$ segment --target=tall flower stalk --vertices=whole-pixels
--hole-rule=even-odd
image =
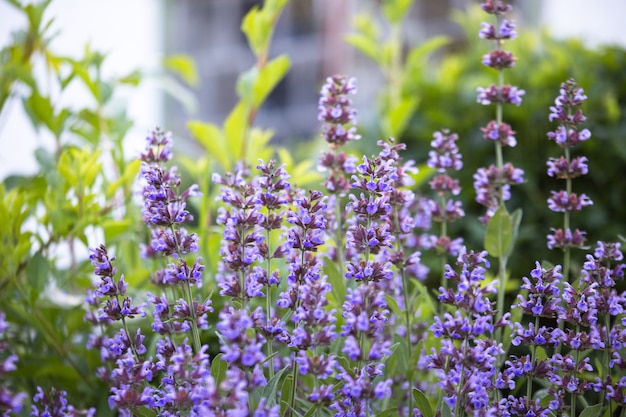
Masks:
[[[429,153],[428,166],[437,170],[438,174],[430,181],[430,187],[436,194],[436,200],[429,201],[429,215],[433,221],[440,224],[439,235],[432,238],[435,248],[441,259],[441,287],[446,288],[448,281],[445,277],[445,265],[447,261],[447,256],[458,256],[463,243],[463,238],[450,239],[447,226],[465,215],[461,202],[453,198],[460,194],[461,188],[458,181],[449,175],[454,171],[458,171],[463,167],[462,157],[456,144],[458,138],[457,134],[445,130],[441,132],[434,132],[431,144],[432,149]]]
[[[592,204],[591,198],[584,194],[578,195],[572,191],[572,180],[588,173],[587,159],[584,155],[572,158],[571,148],[589,139],[592,135],[588,129],[580,129],[579,125],[587,119],[580,108],[586,97],[583,93],[583,89],[577,86],[576,82],[571,79],[561,84],[559,96],[555,100],[555,105],[550,107],[549,120],[558,122],[558,127],[553,131],[548,133],[548,138],[553,141],[563,149],[564,154],[557,158],[550,158],[547,162],[549,176],[565,180],[565,190],[552,191],[548,202],[549,210],[563,213],[563,227],[555,229],[547,237],[549,249],[561,248],[564,253],[563,270],[564,282],[569,282],[571,255],[572,248],[582,248],[586,240],[586,232],[571,228],[571,212],[581,211],[584,207]]]
[[[497,302],[497,318],[503,317],[504,311],[504,301],[507,279],[507,262],[513,242],[511,238],[515,221],[508,212],[504,202],[510,198],[510,185],[523,182],[523,171],[514,167],[511,163],[504,163],[503,154],[503,147],[514,147],[517,143],[514,132],[509,124],[503,122],[503,112],[504,104],[521,105],[524,90],[504,83],[504,70],[513,67],[516,59],[511,53],[503,49],[504,41],[516,38],[515,25],[504,17],[513,8],[500,0],[486,0],[481,6],[483,10],[494,16],[494,23],[483,22],[478,37],[494,42],[497,48],[483,56],[482,64],[497,71],[497,82],[486,88],[479,87],[477,100],[479,104],[488,105],[495,104],[496,111],[495,118],[482,129],[484,138],[494,142],[495,148],[496,164],[485,168],[480,168],[474,175],[474,184],[477,194],[476,200],[487,208],[485,216],[481,219],[487,226],[487,234],[485,245],[491,256],[499,258],[499,288]],[[501,341],[503,336],[500,331],[496,338]]]
[[[328,172],[324,185],[330,196],[328,203],[329,209],[329,221],[333,224],[331,229],[335,234],[335,252],[332,257],[339,271],[343,271],[344,256],[343,251],[345,235],[345,215],[344,204],[342,200],[350,189],[350,176],[355,173],[357,158],[347,154],[341,148],[350,142],[361,138],[356,132],[357,114],[348,95],[356,94],[355,79],[337,75],[327,78],[321,90],[318,106],[318,120],[323,122],[322,135],[329,147],[329,151],[324,152],[319,163],[321,169]]]

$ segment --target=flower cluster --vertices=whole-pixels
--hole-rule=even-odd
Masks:
[[[439,172],[430,182],[430,187],[437,195],[437,200],[429,200],[429,215],[432,220],[441,224],[441,232],[438,237],[433,237],[434,244],[439,253],[448,253],[453,256],[457,256],[462,245],[463,239],[459,238],[452,240],[447,233],[447,226],[465,215],[461,202],[452,198],[462,191],[458,180],[453,178],[449,174],[453,171],[460,171],[463,165],[462,157],[456,144],[459,135],[444,130],[443,132],[434,132],[431,144],[432,149],[429,153],[428,166]]]
[[[51,417],[55,416],[74,417],[78,417],[83,416],[92,417],[96,415],[96,408],[91,408],[87,410],[79,410],[67,402],[67,391],[59,391],[54,388],[52,388],[49,394],[45,393],[42,388],[38,386],[37,389],[37,393],[33,398],[34,403],[31,408],[31,412],[30,416],[35,417]]]
[[[514,132],[510,125],[502,121],[502,105],[507,104],[521,105],[525,91],[515,86],[503,84],[503,70],[513,67],[516,59],[513,54],[502,49],[505,40],[513,39],[517,36],[514,24],[503,17],[512,7],[499,0],[496,2],[489,0],[481,5],[482,9],[495,17],[496,24],[483,22],[478,37],[495,42],[496,47],[493,51],[483,57],[482,63],[486,66],[497,70],[499,74],[499,85],[493,84],[487,88],[477,87],[477,102],[484,105],[497,104],[496,119],[491,121],[482,129],[484,139],[495,142],[496,148],[497,164],[484,168],[480,168],[474,175],[474,187],[477,194],[476,201],[487,208],[486,215],[480,219],[486,224],[500,205],[510,198],[510,184],[520,184],[523,180],[523,171],[508,163],[504,164],[502,157],[502,147],[514,147],[517,143]]]
[[[570,248],[582,248],[586,240],[586,233],[578,229],[571,230],[569,213],[580,211],[594,202],[585,194],[577,194],[571,191],[572,179],[588,173],[587,159],[585,156],[571,157],[570,148],[590,138],[591,134],[588,129],[579,130],[579,125],[586,120],[580,107],[586,98],[582,88],[578,87],[575,81],[571,79],[561,84],[560,93],[555,100],[555,105],[550,107],[549,121],[555,121],[560,124],[555,131],[548,133],[548,138],[554,141],[564,149],[564,155],[557,158],[550,158],[547,162],[547,172],[550,177],[566,180],[566,190],[552,191],[551,196],[548,200],[548,206],[550,210],[564,213],[564,227],[552,229],[552,233],[547,235],[547,245],[549,249],[559,248],[566,250]]]
[[[433,369],[437,378],[439,387],[444,395],[444,400],[457,417],[465,413],[480,415],[488,410],[498,408],[491,401],[491,392],[496,388],[493,383],[497,370],[496,364],[498,356],[504,353],[502,345],[491,338],[495,329],[508,324],[508,314],[503,316],[499,321],[494,322],[495,311],[488,295],[496,292],[494,285],[482,285],[485,279],[486,270],[489,266],[486,252],[468,252],[463,247],[457,259],[458,272],[447,264],[445,277],[452,282],[446,288],[440,287],[439,300],[443,303],[454,307],[454,314],[447,312],[441,317],[435,317],[431,330],[434,336],[442,339],[439,350],[433,349],[427,360],[429,369]]]

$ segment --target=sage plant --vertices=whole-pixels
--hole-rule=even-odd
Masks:
[[[486,88],[478,87],[477,102],[484,105],[495,105],[495,119],[491,121],[482,129],[484,139],[494,142],[495,148],[496,164],[485,168],[480,168],[474,175],[474,185],[477,195],[476,200],[487,208],[486,214],[480,220],[488,226],[486,245],[491,255],[499,259],[498,275],[499,279],[499,288],[497,304],[497,318],[503,317],[504,312],[504,298],[507,281],[507,264],[512,241],[506,242],[503,236],[507,234],[514,235],[513,230],[516,226],[505,205],[505,201],[510,200],[510,185],[523,183],[523,171],[509,163],[504,163],[503,148],[516,146],[517,142],[511,126],[503,121],[503,110],[505,104],[521,105],[525,91],[517,87],[504,83],[504,70],[514,66],[516,58],[509,52],[503,49],[505,41],[514,39],[517,35],[514,24],[504,17],[513,8],[501,0],[486,0],[480,7],[487,13],[493,16],[494,23],[483,22],[479,37],[495,43],[495,49],[483,57],[482,64],[497,71],[497,82]],[[487,225],[496,217],[491,228]],[[498,334],[497,339],[502,341],[502,335]],[[490,233],[496,234],[493,239]]]
[[[561,248],[564,253],[564,282],[569,282],[571,248],[583,248],[586,238],[586,232],[571,228],[571,213],[579,211],[592,204],[591,198],[584,194],[578,195],[572,191],[572,179],[588,174],[587,158],[583,155],[572,158],[571,149],[575,146],[587,140],[591,137],[590,131],[579,127],[586,119],[580,107],[587,98],[582,90],[572,78],[561,84],[559,96],[555,100],[555,105],[550,107],[549,121],[557,121],[558,125],[554,131],[548,133],[548,138],[553,141],[563,149],[564,154],[557,158],[550,158],[547,162],[547,172],[550,177],[565,180],[565,190],[551,191],[551,196],[548,200],[548,206],[551,211],[563,213],[563,227],[552,229],[552,233],[547,236],[549,249]]]

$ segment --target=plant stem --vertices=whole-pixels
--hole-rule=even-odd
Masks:
[[[266,231],[266,237],[268,249],[267,251],[268,253],[266,272],[268,281],[266,297],[266,319],[269,325],[271,321],[271,286],[269,282],[271,271],[271,258],[270,241],[270,231],[268,228]],[[268,364],[269,375],[270,379],[274,376],[273,351],[272,340],[268,340],[267,343],[268,357],[270,357],[270,360]],[[268,211],[268,218],[269,216],[269,209]]]
[[[291,415],[295,415],[296,414],[291,412],[295,410],[295,406],[296,390],[297,386],[298,368],[298,364],[295,360],[295,354],[294,356],[293,366],[292,379],[292,388],[290,402],[290,407],[289,414]]]

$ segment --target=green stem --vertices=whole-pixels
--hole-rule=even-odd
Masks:
[[[194,348],[196,352],[200,352],[201,345],[198,326],[197,327],[196,313],[195,308],[193,302],[193,298],[188,280],[184,282],[183,289],[183,293],[185,297],[190,310],[190,324]],[[175,243],[176,251],[178,255],[178,259],[183,260],[183,254],[176,236],[175,230],[173,225],[170,225],[170,230]]]
[[[289,414],[291,415],[295,415],[296,414],[291,412],[295,410],[295,405],[296,391],[297,385],[298,369],[298,365],[296,361],[295,360],[295,355],[294,358],[293,364],[292,381],[292,386],[290,402],[290,409]]]
[[[195,352],[199,352],[201,348],[201,343],[198,326],[197,325],[197,320],[195,307],[193,302],[193,298],[190,285],[188,281],[185,281],[183,288],[187,303],[190,309],[191,321],[191,326],[192,338]]]
[[[267,345],[268,357],[270,357],[270,360],[268,364],[269,369],[269,376],[271,380],[274,375],[273,348],[271,339],[267,341]],[[268,254],[266,270],[267,278],[269,282],[271,274],[271,261],[270,238],[270,231],[268,228],[266,231],[266,237],[268,249]],[[271,286],[268,281],[266,299],[266,319],[269,324],[271,321]],[[270,212],[268,209],[268,217]]]

